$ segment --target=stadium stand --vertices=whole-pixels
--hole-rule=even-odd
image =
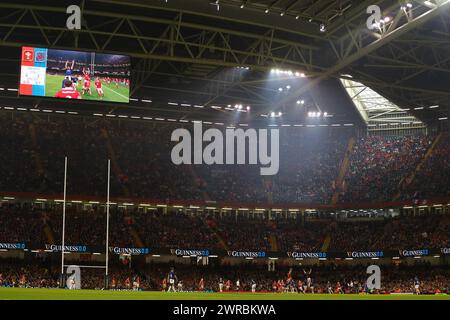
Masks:
[[[223,202],[258,205],[289,204],[330,205],[335,194],[339,194],[338,205],[373,204],[402,200],[412,203],[448,197],[449,151],[450,135],[358,135],[352,130],[335,131],[321,128],[315,131],[283,129],[280,151],[284,156],[281,161],[279,176],[262,178],[257,167],[189,166],[174,166],[169,158],[171,145],[160,137],[169,136],[174,126],[167,124],[48,116],[44,118],[0,113],[0,120],[4,135],[0,136],[0,176],[0,192],[60,197],[63,186],[64,155],[69,157],[68,193],[87,200],[104,197],[106,181],[105,159],[112,159],[111,196],[139,201],[152,200],[154,204],[175,201]],[[158,250],[182,248],[275,252],[342,252],[384,250],[413,250],[449,247],[450,217],[444,213],[391,216],[366,215],[360,220],[357,215],[336,216],[332,211],[307,214],[302,217],[255,215],[231,213],[211,214],[178,210],[142,210],[130,207],[112,206],[110,213],[110,246],[125,248],[150,248]],[[0,204],[0,243],[26,243],[38,249],[61,240],[61,205],[48,203],[44,206],[26,202],[14,202]],[[199,278],[204,278],[207,290],[216,291],[219,277],[233,282],[240,278],[242,291],[251,291],[251,281],[257,282],[257,292],[281,292],[287,290],[285,281],[286,267],[280,265],[277,271],[270,273],[255,266],[225,264],[210,266],[176,265],[178,277],[183,280],[183,291],[197,291]],[[411,293],[415,276],[421,279],[422,293],[443,293],[449,290],[448,267],[423,264],[411,266],[388,266],[380,293]],[[52,260],[37,253],[33,263],[27,260],[0,260],[0,286],[17,287],[60,287],[59,269]],[[95,204],[87,207],[73,204],[66,209],[66,244],[100,248],[105,246],[105,210],[103,205]],[[139,290],[163,290],[161,283],[173,263],[145,264],[139,259],[133,265],[114,263],[111,267],[109,286],[114,290],[133,290],[133,282],[139,281]],[[316,293],[326,293],[329,281],[335,292],[340,282],[344,293],[364,292],[363,282],[367,275],[349,265],[328,265],[314,266]],[[83,270],[83,288],[104,289],[105,281],[102,269]],[[305,280],[298,269],[296,280]],[[356,139],[355,145],[349,149],[350,140]],[[344,159],[348,159],[349,166],[342,166]]]
[[[450,241],[447,236],[450,232],[450,217],[446,214],[425,214],[418,216],[404,216],[389,218],[376,218],[360,221],[349,218],[337,220],[332,215],[308,219],[304,222],[298,219],[279,218],[271,221],[261,219],[261,217],[249,218],[242,215],[226,215],[222,217],[204,216],[200,214],[186,214],[182,212],[169,212],[165,214],[155,211],[145,213],[121,208],[113,208],[110,213],[111,236],[110,241],[112,246],[123,247],[131,247],[138,246],[131,230],[134,229],[145,246],[152,248],[198,248],[223,249],[218,236],[224,240],[227,248],[231,250],[262,251],[271,252],[270,237],[274,236],[280,245],[279,252],[294,251],[319,252],[326,236],[331,235],[329,251],[347,251],[396,250],[430,248],[442,248],[450,246]],[[1,205],[0,210],[1,227],[0,242],[31,242],[41,246],[47,243],[44,230],[45,225],[49,225],[56,240],[61,238],[62,217],[60,207],[49,209],[28,208],[12,205]],[[98,207],[87,210],[68,209],[66,221],[68,228],[66,234],[66,243],[72,245],[81,245],[98,246],[104,245],[106,216],[102,208]],[[216,226],[213,230],[211,223]]]
[[[24,115],[11,118],[6,114],[0,114],[0,120],[5,133],[2,137],[1,153],[4,165],[1,169],[3,178],[0,182],[0,190],[6,192],[32,192],[44,194],[61,194],[65,155],[69,157],[68,193],[87,196],[105,195],[106,158],[113,158],[112,196],[161,200],[209,200],[245,203],[287,203],[330,204],[334,191],[341,190],[340,203],[386,202],[394,200],[401,189],[406,187],[403,183],[414,172],[425,156],[435,137],[422,135],[404,136],[360,136],[350,156],[350,165],[342,186],[335,186],[349,140],[352,135],[351,131],[338,131],[327,128],[313,134],[307,131],[288,129],[282,132],[282,143],[280,152],[285,155],[281,160],[279,176],[262,179],[256,167],[241,167],[173,165],[169,158],[171,146],[169,142],[163,142],[160,137],[169,137],[174,127],[168,124],[48,117],[42,119]],[[445,133],[436,147],[416,173],[403,200],[411,200],[419,196],[426,199],[448,196],[449,153],[448,149],[450,137]],[[438,182],[430,185],[430,177]]]

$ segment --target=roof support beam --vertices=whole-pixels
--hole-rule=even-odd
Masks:
[[[368,55],[387,44],[414,29],[420,25],[439,15],[442,11],[450,7],[450,0],[444,0],[440,6],[429,10],[421,15],[414,18],[409,22],[399,26],[395,29],[386,33],[379,39],[361,48],[354,53],[344,58],[339,60],[332,66],[315,78],[310,81],[304,86],[294,92],[288,97],[280,101],[278,105],[282,105],[300,96],[323,80],[336,74],[340,71],[349,66],[363,57]]]

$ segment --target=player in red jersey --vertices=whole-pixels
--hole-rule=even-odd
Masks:
[[[22,274],[19,280],[19,287],[23,288],[26,287],[26,276],[23,274]]]
[[[335,293],[338,294],[344,294],[344,292],[341,285],[339,281],[338,281],[336,285]]]
[[[116,87],[117,88],[119,88],[119,79],[117,78],[115,79]]]
[[[232,281],[228,280],[226,282],[225,289],[226,287],[226,291],[230,291],[231,289],[231,282]]]
[[[204,280],[202,277],[199,282],[198,288],[200,292],[203,292],[204,290]]]
[[[84,83],[83,86],[82,93],[85,94],[86,94],[88,91],[89,95],[91,95],[90,80],[90,73],[89,69],[87,69],[83,68]]]
[[[100,99],[103,100],[104,94],[102,87],[102,83],[98,77],[97,76],[95,83],[96,90],[98,95],[99,95]]]
[[[272,284],[272,291],[275,292],[277,291],[277,282],[274,280]]]
[[[282,287],[281,280],[278,280],[277,283],[277,291],[278,293],[282,292]]]
[[[289,285],[291,284],[292,278],[292,268],[290,268],[288,273],[287,275],[287,279],[286,283]]]
[[[55,97],[59,98],[76,99],[81,99],[81,95],[80,94],[77,90],[73,88],[72,83],[72,81],[68,80],[67,79],[64,83],[65,87],[59,91],[55,94]]]
[[[126,86],[129,87],[129,79],[126,79]]]
[[[167,277],[165,277],[164,279],[163,277],[162,284],[162,291],[165,292],[167,287]]]
[[[298,293],[305,293],[303,282],[300,280],[298,280],[297,287]]]

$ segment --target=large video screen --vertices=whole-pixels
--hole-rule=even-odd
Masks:
[[[101,101],[124,103],[129,103],[130,79],[130,57],[123,55],[104,54],[89,52],[28,47],[22,47],[21,70],[19,95],[35,96]]]

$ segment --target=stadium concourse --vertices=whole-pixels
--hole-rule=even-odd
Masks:
[[[0,11],[0,299],[46,297],[125,299],[246,298],[265,295],[266,299],[327,299],[331,297],[410,297],[421,298],[450,297],[450,72],[448,39],[450,0],[409,1],[405,0],[244,0],[144,0],[98,0],[70,1],[1,0]]]

